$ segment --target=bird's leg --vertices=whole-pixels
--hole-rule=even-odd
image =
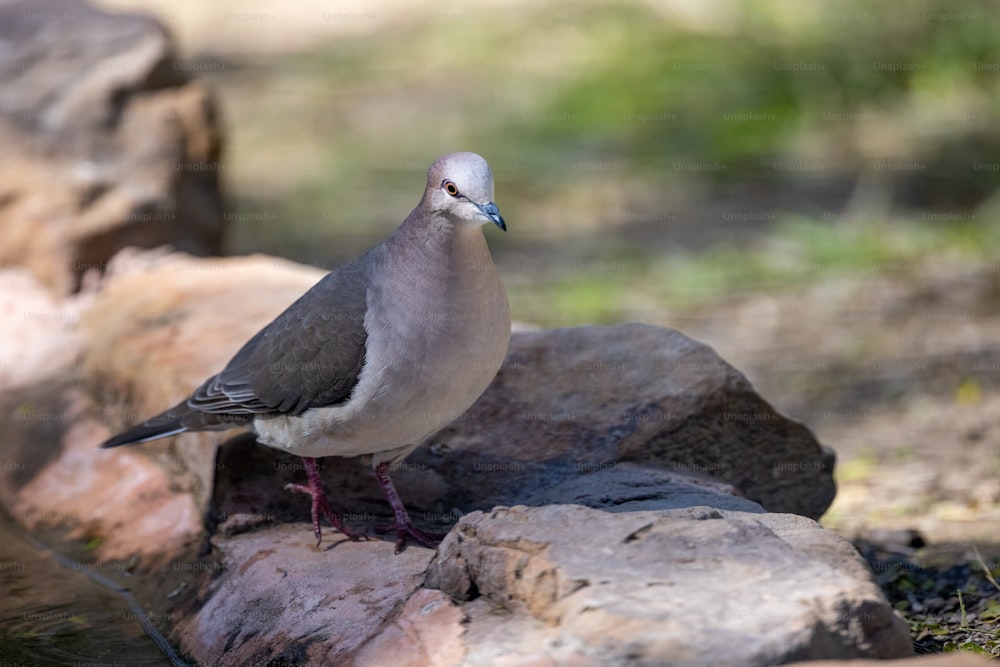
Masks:
[[[284,488],[305,493],[312,497],[312,504],[311,513],[315,535],[317,540],[316,546],[319,547],[322,538],[320,512],[325,516],[334,527],[351,540],[358,540],[361,535],[346,528],[342,521],[333,512],[326,497],[322,481],[319,474],[316,459],[308,457],[302,457],[304,467],[307,476],[308,486],[296,484],[289,484]]]
[[[435,548],[440,540],[436,540],[421,531],[414,525],[407,512],[403,503],[388,474],[389,462],[382,462],[374,467],[375,475],[386,499],[392,508],[394,515],[394,528],[396,532],[396,553],[400,552],[405,548],[406,536],[409,535],[422,545],[429,548]]]

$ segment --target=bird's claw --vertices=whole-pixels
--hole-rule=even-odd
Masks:
[[[319,548],[322,542],[321,516],[325,516],[334,528],[353,541],[357,541],[362,537],[368,539],[367,535],[363,535],[350,530],[332,511],[315,468],[315,461],[305,463],[310,485],[304,485],[292,483],[287,484],[284,489],[307,494],[312,498],[311,514],[316,540],[316,548]]]

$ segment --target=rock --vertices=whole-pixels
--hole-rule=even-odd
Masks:
[[[788,511],[817,518],[833,497],[832,456],[818,444],[805,427],[778,414],[755,393],[747,380],[708,348],[675,332],[641,324],[514,333],[508,358],[494,384],[471,409],[393,472],[401,494],[425,519],[446,529],[464,512],[506,504],[580,503],[598,507],[658,509],[683,506],[700,484],[725,509]],[[179,254],[126,253],[115,260],[111,273],[80,321],[87,348],[81,364],[87,382],[114,432],[174,403],[227,361],[242,343],[323,275],[318,271],[268,257],[197,260]],[[298,459],[283,460],[278,451],[258,447],[231,460],[224,447],[218,459],[241,473],[215,477],[215,455],[209,444],[226,442],[227,433],[200,433],[122,451],[125,456],[161,457],[173,479],[194,492],[198,506],[207,509],[213,484],[237,476],[245,487],[273,490],[278,464],[297,482]],[[331,458],[324,473],[328,485],[358,490],[351,512],[381,514],[387,511],[367,466]],[[250,514],[282,515],[289,502],[278,493],[261,494]],[[240,513],[227,498],[247,495],[239,486],[218,497],[227,514]]]
[[[581,506],[553,505],[535,508],[517,507],[467,514],[449,534],[429,570],[426,584],[462,601],[484,597],[492,604],[468,611],[470,626],[488,624],[492,641],[468,646],[469,662],[541,659],[572,647],[571,655],[587,664],[655,665],[694,662],[717,665],[771,665],[795,659],[906,656],[911,652],[907,626],[886,603],[865,564],[850,544],[806,518],[784,514],[749,514],[702,507],[610,514]],[[520,629],[522,616],[534,621],[535,635],[522,645],[521,634],[504,626],[512,616]]]
[[[771,511],[788,511],[814,517],[822,513],[834,494],[831,457],[803,426],[778,414],[755,393],[746,379],[707,348],[673,331],[638,324],[514,333],[509,357],[493,386],[468,412],[393,472],[400,491],[429,521],[447,529],[461,512],[507,504],[577,503],[624,509],[679,507],[692,499],[683,496],[700,485],[727,508],[754,511],[756,501]],[[111,273],[82,317],[80,329],[88,344],[80,366],[113,432],[175,402],[227,361],[240,345],[323,274],[319,271],[268,257],[198,260],[179,254],[124,253],[113,262]],[[227,433],[201,433],[125,450],[122,455],[164,456],[172,478],[195,491],[198,505],[208,507],[216,467],[210,443],[224,443]],[[325,476],[331,487],[358,489],[363,498],[351,511],[381,513],[387,511],[367,467],[331,458]],[[226,448],[219,455],[229,466],[243,466],[239,478],[272,490],[279,462],[295,481],[297,459],[283,461],[275,450],[259,449],[229,462]],[[271,506],[264,497],[252,513],[278,514],[287,501]],[[730,409],[751,419],[734,418]],[[642,364],[628,360],[641,354]]]
[[[0,3],[0,142],[5,147],[0,158],[0,264],[28,266],[50,289],[63,294],[78,288],[87,269],[103,270],[113,253],[128,245],[150,247],[167,244],[199,255],[220,252],[223,226],[218,174],[221,141],[214,103],[205,86],[189,79],[176,59],[170,38],[159,23],[147,16],[109,14],[77,0],[15,0]]]
[[[421,587],[407,600],[397,616],[389,619],[377,635],[344,662],[360,666],[393,665],[397,667],[445,667],[465,664],[466,647],[463,643],[463,637],[466,633],[465,616],[458,606],[445,593]]]
[[[267,257],[200,260],[178,253],[127,251],[112,260],[102,281],[63,301],[53,301],[22,272],[0,273],[0,284],[17,285],[0,302],[14,325],[0,335],[23,346],[24,359],[40,359],[64,340],[69,349],[35,377],[26,368],[0,397],[0,415],[7,418],[0,476],[0,503],[41,532],[60,526],[71,539],[92,542],[96,559],[129,562],[135,588],[183,652],[199,663],[333,662],[346,665],[407,664],[465,665],[504,654],[513,665],[537,658],[540,664],[611,664],[626,652],[660,657],[668,647],[696,657],[716,644],[683,643],[696,614],[671,615],[694,604],[694,589],[716,592],[705,606],[731,646],[744,646],[754,657],[906,656],[898,625],[852,549],[808,519],[770,512],[821,513],[832,495],[831,458],[804,426],[775,413],[742,376],[706,347],[673,331],[638,324],[516,333],[503,372],[475,406],[392,473],[413,517],[429,528],[452,529],[424,587],[424,573],[435,552],[415,546],[394,558],[390,540],[350,543],[327,528],[321,551],[313,551],[307,497],[282,490],[286,481],[302,482],[301,459],[261,446],[239,431],[194,434],[105,452],[96,448],[107,435],[180,399],[230,357],[246,339],[318,279],[323,272]],[[366,529],[391,516],[368,466],[362,460],[322,459],[323,478],[350,526]],[[59,326],[46,329],[16,313],[48,311]],[[765,611],[793,632],[782,634],[760,619]],[[646,605],[651,590],[667,601]],[[579,600],[592,595],[592,612]]]
[[[111,434],[175,404],[211,374],[221,369],[241,345],[322,277],[324,272],[281,259],[263,256],[197,259],[178,253],[170,254],[126,251],[113,258],[108,277],[81,318],[80,328],[88,343],[80,363],[85,382],[100,405]],[[157,459],[175,485],[182,484],[203,512],[208,508],[217,471],[215,447],[243,430],[185,434],[178,438],[127,449],[123,455]]]
[[[191,613],[176,625],[172,638],[201,664],[222,665],[303,664],[343,664],[341,656],[359,648],[376,630],[397,605],[403,605],[418,589],[433,552],[427,549],[410,549],[395,555],[392,541],[340,542],[335,549],[316,550],[311,532],[288,524],[230,538],[219,544],[218,577],[194,604]],[[438,639],[432,627],[419,638]],[[184,562],[185,567],[200,567],[202,560]],[[424,593],[412,604],[427,604],[419,602],[435,596]]]
[[[69,538],[100,542],[94,554],[102,560],[124,560],[135,556],[150,569],[188,553],[203,540],[204,522],[218,470],[214,445],[233,434],[211,433],[156,443],[121,454],[96,448],[111,431],[157,410],[154,406],[177,400],[186,383],[197,384],[207,369],[225,361],[247,338],[317,280],[321,272],[276,258],[195,259],[179,254],[125,251],[113,260],[99,290],[56,301],[24,269],[0,271],[0,307],[5,320],[0,351],[0,410],[5,437],[0,454],[0,499],[32,528],[69,527]],[[245,292],[261,279],[271,286],[249,300]],[[232,310],[239,303],[240,316],[226,318],[219,327],[220,315]],[[281,485],[268,489],[281,497]],[[102,408],[95,398],[115,406]]]
[[[82,351],[83,340],[79,330],[80,315],[88,300],[83,298],[67,302],[56,298],[24,267],[9,267],[0,270],[0,319],[3,323],[0,350],[0,392],[13,393],[15,389],[38,384],[66,370],[75,363]]]
[[[109,533],[116,539],[102,541],[94,553],[104,561],[124,561],[135,555],[146,556],[148,568],[162,566],[201,537],[203,520],[190,494],[180,492],[168,468],[145,457],[114,457],[93,448],[108,431],[105,424],[97,420],[93,399],[75,381],[81,369],[79,363],[85,344],[79,320],[92,302],[89,294],[70,300],[57,300],[24,268],[0,270],[0,316],[4,322],[0,352],[0,418],[4,435],[0,449],[0,497],[6,509],[30,530],[58,527],[67,529],[66,538],[87,542]]]
[[[833,451],[822,447],[805,426],[778,413],[757,394],[747,379],[708,347],[674,331],[639,323],[607,327],[580,327],[514,334],[507,359],[493,384],[470,410],[432,440],[432,448],[417,451],[406,462],[412,466],[426,466],[455,479],[462,497],[482,510],[497,504],[540,504],[569,501],[601,506],[599,485],[587,492],[589,500],[560,497],[564,484],[583,485],[587,475],[603,470],[623,469],[627,462],[665,472],[714,478],[732,485],[739,494],[774,512],[791,512],[818,519],[829,506],[835,494]]]

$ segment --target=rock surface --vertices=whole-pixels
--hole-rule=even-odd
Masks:
[[[219,253],[224,225],[218,175],[221,140],[213,99],[204,86],[189,79],[175,57],[170,38],[159,23],[147,16],[107,14],[78,0],[15,0],[0,3],[0,143],[5,147],[0,157],[0,265],[20,264],[29,268],[51,289],[62,294],[77,289],[87,269],[103,270],[110,256],[127,245],[149,247],[167,244],[198,254]]]
[[[617,515],[574,505],[552,505],[536,508],[514,507],[467,514],[449,534],[429,570],[426,585],[439,588],[456,600],[487,598],[491,607],[471,606],[466,613],[472,636],[478,625],[493,641],[468,645],[469,662],[496,660],[505,665],[555,655],[557,663],[649,665],[703,663],[717,665],[766,665],[819,657],[890,657],[908,654],[910,647],[906,626],[887,606],[862,560],[848,543],[805,517],[783,514],[752,514],[697,507],[665,511],[635,511]],[[535,631],[525,636],[522,627],[527,617]]]
[[[605,469],[622,470],[627,463],[673,473],[711,477],[733,485],[739,494],[775,512],[791,512],[818,519],[834,498],[833,452],[819,445],[807,428],[777,412],[755,392],[745,377],[720,358],[712,349],[673,330],[639,324],[627,324],[614,327],[579,327],[517,334],[512,340],[508,356],[494,383],[469,411],[432,441],[444,444],[416,452],[408,461],[413,465],[426,465],[455,478],[465,498],[488,498],[479,508],[500,504],[544,504],[557,501],[568,483],[581,495],[577,501],[596,506],[621,503],[619,493],[601,502],[602,486],[587,488],[587,475]]]
[[[313,551],[306,497],[281,490],[302,477],[300,460],[227,433],[188,434],[139,447],[102,452],[95,448],[110,433],[177,400],[229,358],[241,343],[322,275],[313,269],[266,257],[197,260],[180,254],[122,253],[99,286],[63,302],[41,301],[40,289],[4,292],[5,336],[25,348],[53,349],[37,322],[16,315],[43,302],[74,352],[32,382],[26,371],[0,398],[7,429],[0,480],[0,501],[41,530],[62,525],[71,539],[95,542],[97,559],[126,561],[147,583],[143,599],[184,654],[205,664],[294,663],[460,665],[503,660],[504,664],[635,664],[630,655],[658,665],[669,655],[710,656],[736,664],[763,664],[772,659],[906,656],[910,651],[906,628],[895,618],[851,547],[806,518],[771,511],[817,516],[833,496],[832,459],[805,427],[774,412],[742,376],[706,347],[672,331],[638,324],[515,333],[504,370],[477,404],[392,473],[417,523],[450,532],[439,554],[414,546],[393,557],[391,541],[347,542],[327,528],[322,549]],[[348,525],[369,529],[390,516],[368,466],[359,461],[324,459],[322,475]],[[699,627],[709,640],[723,631],[730,654],[708,652],[717,642],[685,639]],[[0,282],[25,283],[24,273],[6,272]]]
[[[200,663],[213,665],[288,664],[342,664],[342,656],[359,648],[397,606],[402,605],[420,586],[433,551],[421,548],[395,554],[392,541],[340,542],[335,549],[315,550],[313,534],[297,525],[288,524],[237,536],[219,542],[218,577],[193,606],[193,613],[177,624],[174,635],[178,643]],[[188,561],[190,567],[198,567],[202,561]]]

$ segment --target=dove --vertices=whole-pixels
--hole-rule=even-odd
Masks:
[[[488,163],[476,153],[463,152],[445,155],[430,165],[422,200],[392,234],[358,258],[329,273],[241,347],[223,369],[209,378],[176,406],[102,443],[105,448],[138,444],[186,432],[244,427],[253,431],[259,444],[301,456],[307,483],[291,487],[312,496],[311,515],[317,547],[322,541],[321,516],[349,539],[363,537],[346,526],[333,511],[324,489],[316,458],[367,456],[393,513],[397,552],[404,548],[408,537],[431,548],[436,541],[415,526],[390,478],[389,472],[429,437],[465,412],[489,386],[506,356],[510,338],[510,313],[506,293],[486,242],[483,226],[490,222],[505,232],[507,227],[494,201],[494,178]]]

